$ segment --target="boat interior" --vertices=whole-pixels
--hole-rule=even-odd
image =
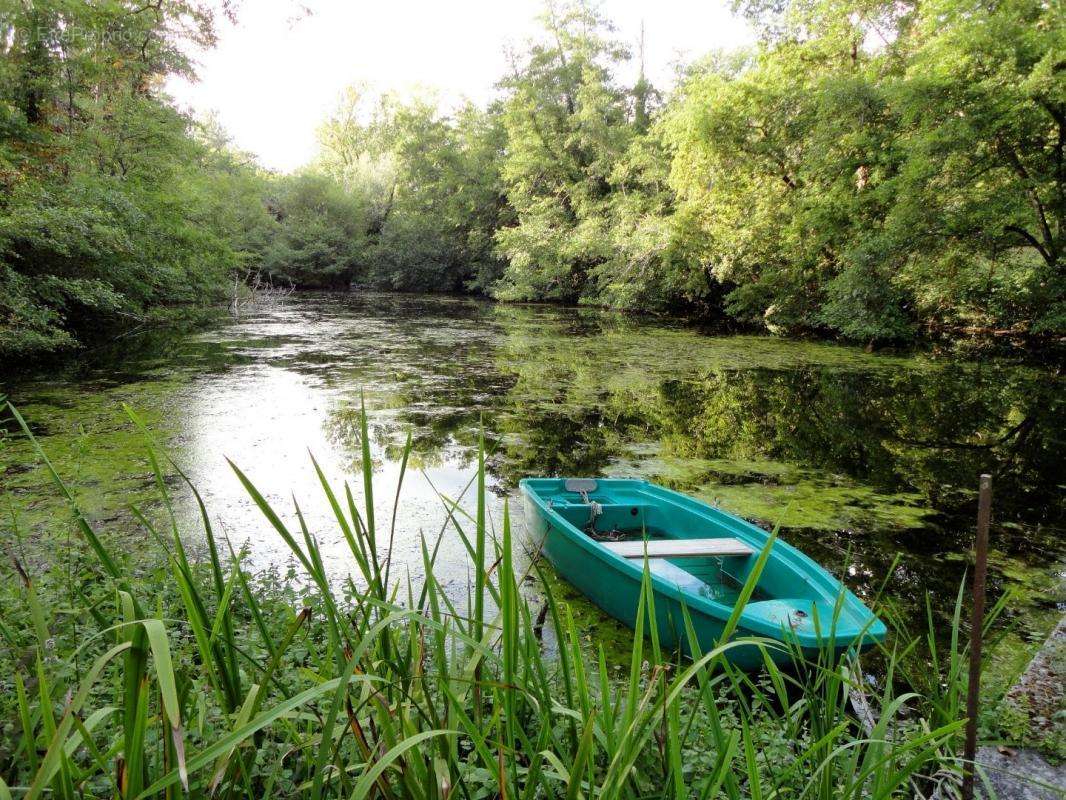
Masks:
[[[680,591],[733,607],[766,538],[742,521],[709,508],[679,503],[676,495],[642,481],[618,479],[539,479],[528,482],[545,504],[578,531],[641,567],[646,556],[652,573],[677,586]],[[799,569],[793,559],[769,558],[745,612],[767,620],[810,629],[813,613],[825,624],[833,618],[834,604],[827,592],[813,584],[810,574]]]
[[[651,498],[643,494],[639,487],[607,490],[597,481],[590,479],[559,481],[559,490],[546,497],[552,509],[573,526],[608,549],[634,560],[640,565],[647,553],[649,567],[653,573],[675,584],[683,591],[728,605],[733,605],[746,578],[757,549],[736,539],[732,532],[705,517],[682,508],[666,506],[660,498]],[[703,551],[698,546],[680,554],[671,544],[685,540],[709,544]],[[770,599],[770,595],[761,586],[756,588],[755,601]],[[714,542],[733,542],[740,547],[722,550]],[[626,543],[637,544],[624,550],[618,546]]]

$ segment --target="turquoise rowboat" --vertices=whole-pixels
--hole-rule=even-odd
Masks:
[[[527,527],[555,569],[605,612],[631,627],[635,624],[646,558],[654,596],[657,628],[662,645],[691,653],[682,609],[687,611],[702,653],[716,645],[738,599],[739,592],[770,536],[767,532],[735,516],[694,499],[643,480],[532,478],[519,482],[525,499]],[[863,603],[823,568],[794,547],[777,538],[753,593],[740,616],[735,636],[757,636],[788,643],[793,653],[798,646],[807,657],[828,648],[838,652],[883,641],[887,628]],[[742,645],[726,651],[730,662],[748,670],[765,663],[759,647]],[[779,664],[793,660],[789,652],[775,647],[765,650]]]

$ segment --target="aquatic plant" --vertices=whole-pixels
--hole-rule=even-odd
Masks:
[[[484,447],[479,453],[473,514],[456,498],[442,497],[441,536],[422,540],[426,580],[421,586],[394,579],[389,550],[407,461],[404,457],[389,525],[376,518],[366,416],[362,415],[362,505],[349,485],[333,486],[317,463],[313,467],[357,570],[341,587],[331,583],[318,541],[294,500],[295,527],[287,524],[238,464],[232,467],[259,512],[290,549],[301,571],[294,583],[270,583],[250,574],[216,531],[195,487],[136,417],[161,504],[158,513],[132,508],[164,559],[165,569],[133,567],[128,556],[90,523],[15,408],[10,410],[62,495],[92,560],[75,579],[53,564],[38,575],[13,552],[16,578],[0,610],[1,686],[0,755],[0,798],[150,797],[463,798],[809,797],[816,798],[896,798],[953,786],[959,768],[951,746],[962,724],[956,704],[934,721],[916,692],[897,692],[897,659],[889,649],[876,696],[857,714],[848,701],[851,689],[869,689],[854,659],[827,651],[812,659],[794,652],[795,668],[783,671],[770,660],[757,676],[735,671],[723,656],[740,644],[779,648],[773,641],[733,637],[736,613],[717,647],[688,661],[660,647],[648,576],[627,666],[608,663],[604,649],[591,644],[544,580],[542,609],[535,611],[523,586],[543,569],[535,558],[525,574],[516,572],[516,542],[507,505],[497,533],[486,513]],[[433,576],[434,553],[445,535],[459,536],[470,553],[473,580],[466,605],[456,603]],[[182,480],[201,510],[202,531],[181,531],[172,507],[170,472]],[[204,542],[204,559],[190,557],[193,536]],[[756,567],[741,596],[750,594],[760,573]]]

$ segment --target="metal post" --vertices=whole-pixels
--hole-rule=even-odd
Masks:
[[[972,800],[974,793],[974,772],[976,752],[977,724],[982,656],[981,652],[986,586],[988,539],[991,509],[991,475],[981,474],[980,482],[973,590],[973,610],[970,639],[970,663],[967,702],[967,723],[965,736],[962,796],[964,800]]]

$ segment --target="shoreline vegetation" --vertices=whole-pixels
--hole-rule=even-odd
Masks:
[[[466,603],[457,603],[431,575],[438,536],[425,536],[422,550],[428,578],[421,587],[397,579],[388,557],[389,528],[373,515],[375,490],[401,497],[404,470],[396,488],[374,486],[365,413],[361,418],[363,504],[348,485],[335,486],[311,460],[357,572],[340,586],[333,584],[295,498],[291,509],[272,508],[238,464],[232,466],[259,515],[290,548],[296,567],[286,579],[248,574],[201,502],[199,529],[182,530],[173,510],[173,488],[200,495],[130,409],[126,409],[158,491],[157,503],[130,509],[146,530],[145,548],[122,548],[87,520],[70,490],[35,443],[36,454],[69,506],[71,531],[53,563],[36,564],[18,533],[3,567],[0,646],[0,798],[93,796],[476,798],[549,796],[619,798],[638,796],[755,798],[781,795],[825,798],[952,797],[958,790],[967,662],[960,587],[946,649],[934,631],[905,632],[883,590],[870,600],[894,630],[885,646],[861,660],[827,654],[750,675],[734,671],[722,657],[741,639],[730,639],[692,661],[659,648],[648,586],[628,661],[616,664],[576,627],[569,610],[538,577],[540,563],[516,564],[521,548],[506,505],[501,521],[486,515],[484,447],[479,450],[472,511],[461,499],[441,496],[442,536],[460,536],[469,554],[472,573]],[[982,737],[996,741],[996,697],[985,698]],[[22,433],[34,442],[29,424],[8,405]],[[861,714],[848,701],[854,689],[865,697]],[[1006,601],[1003,597],[988,616],[989,632]]]
[[[0,380],[24,371],[59,386],[63,369],[92,371],[105,355],[130,365],[161,344],[153,329],[249,315],[296,292],[431,293],[510,304],[554,304],[666,319],[711,330],[839,341],[880,351],[1006,349],[1039,367],[966,363],[942,376],[843,347],[794,345],[821,352],[811,361],[771,352],[736,371],[737,354],[768,344],[753,337],[723,343],[663,324],[646,337],[614,324],[609,342],[572,336],[570,316],[538,339],[536,312],[460,359],[470,322],[415,353],[437,318],[404,332],[387,360],[362,337],[301,328],[303,365],[332,373],[358,356],[389,373],[396,409],[440,384],[448,415],[425,452],[462,432],[469,482],[459,497],[429,496],[440,527],[420,539],[425,581],[413,582],[390,560],[398,521],[414,530],[425,520],[402,506],[405,473],[420,463],[416,415],[396,415],[398,485],[376,486],[366,410],[354,393],[333,410],[356,486],[334,482],[312,457],[307,466],[328,522],[315,530],[298,503],[271,505],[256,487],[257,471],[231,461],[247,523],[284,543],[290,563],[255,573],[184,472],[129,404],[171,391],[145,418],[190,413],[163,367],[142,393],[113,395],[84,380],[26,401],[27,417],[60,409],[67,459],[44,421],[22,416],[0,387],[0,444],[19,440],[0,492],[0,800],[100,797],[490,800],[696,798],[958,798],[968,664],[966,557],[969,475],[995,465],[1009,546],[1000,565],[1008,588],[987,613],[979,734],[985,746],[1032,745],[1056,765],[1066,762],[1066,718],[1010,688],[1028,640],[1012,601],[1047,597],[1029,570],[1058,531],[1058,389],[1066,331],[1066,4],[1043,0],[733,1],[756,35],[752,46],[679,63],[670,86],[653,86],[644,72],[644,42],[623,42],[593,0],[545,0],[537,31],[510,53],[492,102],[444,104],[430,91],[400,96],[352,84],[318,127],[318,155],[293,174],[272,173],[236,147],[217,121],[181,110],[165,90],[170,77],[195,78],[193,54],[209,49],[240,7],[206,0],[33,0],[0,7]],[[920,518],[900,535],[949,548],[954,570],[935,584],[927,547],[905,551],[917,569],[899,570],[901,540],[883,534],[860,593],[891,630],[885,644],[859,656],[825,652],[747,675],[728,665],[731,646],[788,646],[732,636],[736,613],[716,649],[689,660],[660,646],[648,578],[637,630],[610,641],[590,634],[504,506],[499,519],[488,512],[485,413],[504,408],[495,437],[513,444],[511,474],[608,465],[634,430],[653,455],[672,479],[748,496],[770,521],[787,489],[804,488],[812,543],[850,523],[852,506],[881,523]],[[457,545],[468,581],[445,577],[441,542]],[[637,350],[658,368],[604,385]],[[74,395],[107,409],[107,424],[88,431]],[[338,329],[362,332],[392,311],[389,301]],[[1063,673],[1061,640],[1033,674]],[[341,580],[319,544],[328,536],[343,549]],[[89,512],[102,485],[126,507]],[[701,365],[691,374],[659,356],[673,348]],[[455,374],[481,394],[486,373],[498,395],[469,401]],[[566,461],[578,429],[590,461]],[[877,370],[832,368],[838,361],[877,360]],[[374,496],[395,498],[391,518],[375,512]],[[270,386],[243,394],[278,405]],[[308,402],[292,371],[278,378]],[[448,362],[430,371],[414,357]]]
[[[680,66],[673,87],[656,87],[644,76],[642,43],[622,42],[592,3],[547,1],[538,33],[512,54],[492,104],[444,107],[430,94],[402,98],[353,85],[320,127],[318,157],[293,175],[271,174],[233,146],[216,121],[188,116],[164,92],[169,75],[194,76],[189,52],[214,45],[220,20],[212,4],[191,0],[93,5],[41,0],[0,12],[0,360],[14,362],[77,349],[84,341],[149,322],[169,309],[228,302],[254,284],[341,291],[355,284],[391,291],[464,293],[515,302],[550,302],[659,313],[785,335],[808,335],[878,346],[982,337],[1035,350],[1060,343],[1066,330],[1066,171],[1066,68],[1058,38],[1066,25],[1061,4],[1026,0],[993,4],[964,0],[906,3],[737,2],[734,9],[753,26],[758,42],[743,51],[714,53]]]
[[[642,321],[681,325],[709,335],[759,335],[796,341],[823,342],[862,347],[866,352],[891,355],[922,354],[957,357],[962,360],[987,356],[1047,369],[1053,374],[1060,374],[1066,350],[1066,337],[1055,334],[1032,335],[1013,331],[961,328],[935,335],[917,335],[910,340],[863,343],[827,337],[815,331],[793,331],[786,336],[769,333],[764,327],[727,317],[707,318],[697,314],[649,309],[623,309],[585,304],[577,306],[556,301],[502,301],[489,296],[457,292],[418,292],[381,289],[370,286],[355,286],[342,290],[300,289],[294,287],[253,291],[242,283],[238,293],[205,303],[156,306],[139,319],[114,321],[102,328],[81,332],[77,341],[61,348],[33,353],[29,358],[7,358],[0,361],[0,377],[18,381],[40,375],[52,368],[80,368],[108,358],[115,348],[141,337],[156,334],[172,336],[200,332],[293,299],[322,297],[341,298],[362,293],[373,296],[449,298],[515,307],[579,309],[617,315],[638,324]]]

